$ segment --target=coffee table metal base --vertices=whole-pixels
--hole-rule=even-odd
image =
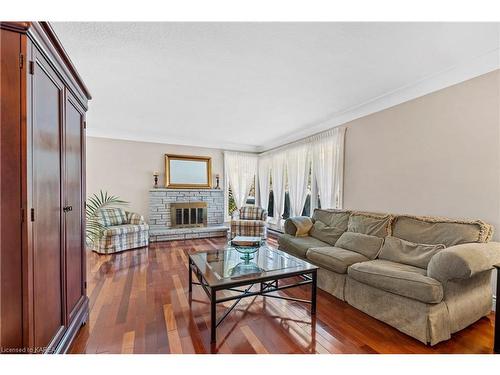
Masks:
[[[228,285],[217,287],[210,287],[204,278],[202,274],[195,264],[189,258],[189,293],[191,298],[192,288],[193,285],[200,285],[210,299],[211,323],[211,343],[216,343],[216,329],[240,301],[244,298],[256,296],[263,296],[280,299],[309,304],[311,305],[310,310],[313,316],[316,312],[317,270],[307,270],[281,276],[258,278],[252,283],[247,281],[243,282],[235,280],[235,282]],[[300,299],[286,296],[273,295],[269,293],[292,288],[311,284],[311,300]],[[216,308],[217,304],[229,301],[235,301],[230,307],[226,309],[222,316],[217,319]],[[279,286],[279,281],[294,276],[299,276],[301,280],[290,284]],[[217,292],[227,290],[239,293],[232,296],[217,299]],[[260,284],[260,288],[255,291],[250,291],[255,284]],[[194,273],[199,282],[194,282],[192,275]]]

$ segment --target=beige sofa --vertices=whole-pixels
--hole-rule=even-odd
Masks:
[[[279,249],[309,261],[320,267],[318,275],[318,287],[364,312],[427,344],[433,345],[450,338],[452,333],[459,331],[491,312],[492,301],[491,275],[494,263],[500,263],[500,243],[490,242],[494,228],[480,220],[457,220],[434,217],[422,217],[337,210],[315,210],[312,220],[303,217],[286,219],[285,233],[279,237]]]

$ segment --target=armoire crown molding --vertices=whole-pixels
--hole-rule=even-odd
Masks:
[[[73,86],[73,90],[78,95],[85,96],[87,100],[92,99],[91,93],[84,82],[66,51],[49,22],[11,22],[1,21],[0,28],[28,35],[33,40],[38,43],[51,64],[61,71],[61,74],[65,74],[67,79],[72,79],[78,84]]]

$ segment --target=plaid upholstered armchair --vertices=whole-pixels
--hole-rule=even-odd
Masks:
[[[120,208],[106,208],[100,210],[98,214],[98,220],[105,228],[100,238],[96,239],[94,242],[93,250],[102,254],[107,254],[140,247],[148,246],[149,240],[149,227],[142,215],[135,213],[126,211]]]
[[[243,206],[242,208],[236,211],[231,221],[231,238],[238,236],[249,236],[266,238],[267,234],[266,229],[267,211],[260,207],[254,206]]]

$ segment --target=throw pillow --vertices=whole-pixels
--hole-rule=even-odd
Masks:
[[[319,221],[315,221],[315,222],[310,231],[310,236],[332,245],[336,245],[335,244],[344,231],[336,227],[331,227],[318,220]]]
[[[387,214],[388,215],[380,215],[368,213],[356,212],[357,213],[352,213],[349,219],[347,231],[352,232],[361,233],[371,235],[379,237],[384,237],[390,234],[390,227],[392,216]]]
[[[335,246],[361,254],[365,256],[370,259],[375,259],[379,253],[382,246],[384,242],[384,238],[379,237],[360,233],[350,232],[344,232],[340,237],[335,244]]]
[[[426,269],[432,257],[446,247],[442,244],[435,245],[415,243],[400,239],[396,237],[387,236],[380,252],[379,258],[395,262]]]
[[[315,209],[313,215],[313,220],[322,222],[326,225],[330,227],[336,227],[343,231],[347,230],[347,227],[350,214],[350,211],[337,209]]]
[[[98,219],[100,224],[106,227],[127,224],[128,222],[126,213],[124,209],[118,208],[104,208],[99,210]]]

